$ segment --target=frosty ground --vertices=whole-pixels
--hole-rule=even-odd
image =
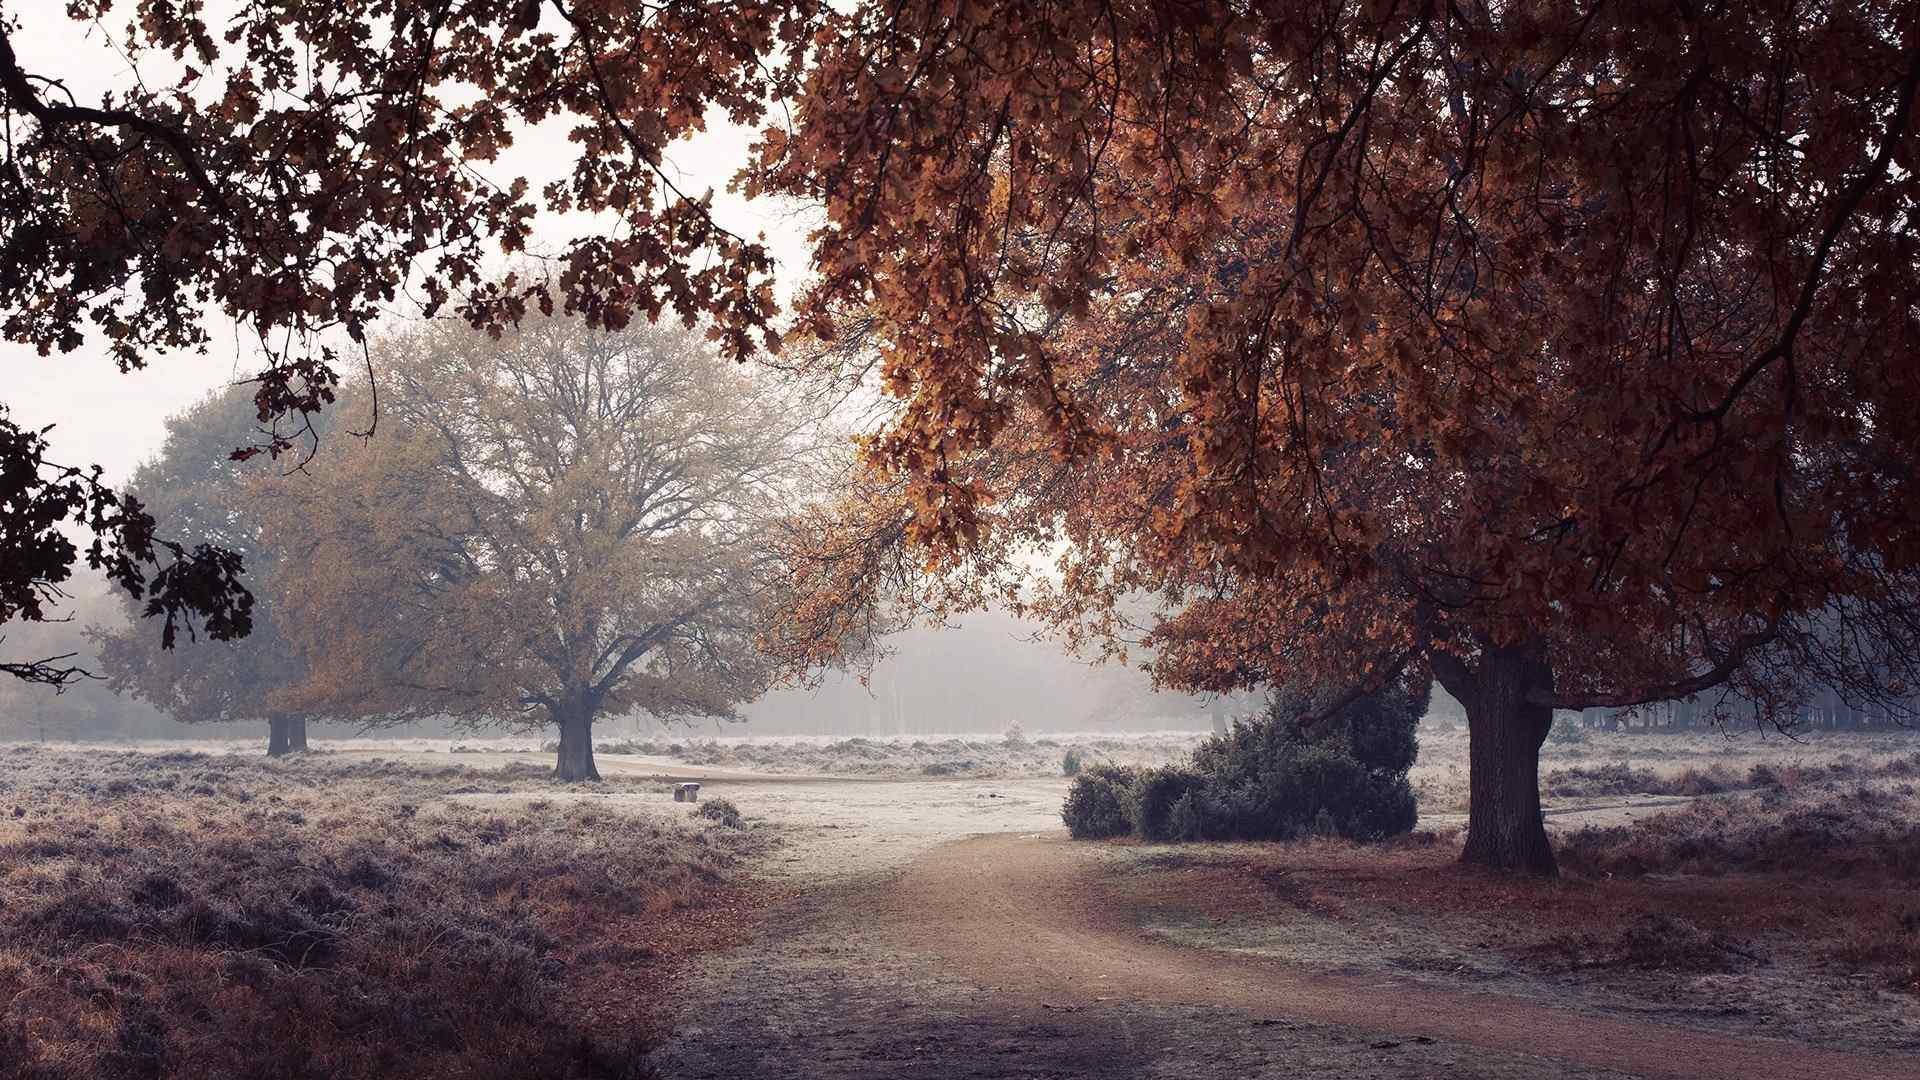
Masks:
[[[1919,746],[1901,736],[1831,735],[1796,741],[1605,733],[1548,751],[1548,814],[1568,872],[1554,883],[1472,872],[1456,865],[1462,734],[1428,731],[1416,777],[1424,818],[1413,837],[1372,848],[1325,841],[1280,845],[1083,844],[1063,838],[1058,758],[1081,738],[1029,749],[845,742],[750,749],[761,764],[865,762],[824,776],[737,767],[744,754],[682,743],[677,754],[601,753],[602,784],[559,787],[539,778],[545,759],[535,745],[359,744],[273,767],[236,755],[188,756],[164,791],[84,778],[94,759],[39,749],[1,755],[14,793],[42,791],[4,835],[11,912],[107,855],[46,849],[45,790],[95,813],[118,799],[191,800],[204,818],[232,787],[252,794],[227,812],[281,838],[302,828],[275,817],[293,789],[308,823],[359,821],[340,805],[388,786],[430,852],[437,834],[555,844],[570,825],[588,829],[587,847],[651,837],[628,869],[666,875],[666,889],[619,877],[653,900],[625,905],[543,862],[544,891],[502,916],[488,897],[513,896],[511,868],[492,856],[468,917],[522,918],[593,940],[554,950],[569,975],[550,989],[592,1000],[581,1019],[647,1037],[634,1062],[672,1077],[1099,1076],[1914,1076],[1920,1068]],[[1167,735],[1106,751],[1146,758],[1177,754],[1192,737]],[[738,807],[748,827],[719,830],[700,812],[720,798]],[[14,947],[0,978],[45,977],[45,963]],[[676,805],[665,792],[668,780],[700,780],[703,803]],[[937,770],[965,753],[977,764],[959,779]],[[111,983],[112,953],[91,952],[96,978]],[[554,919],[573,904],[603,920]],[[229,776],[195,796],[197,773]]]

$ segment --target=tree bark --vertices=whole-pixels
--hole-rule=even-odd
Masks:
[[[1539,798],[1538,777],[1539,751],[1552,724],[1552,708],[1527,700],[1535,692],[1551,693],[1552,673],[1542,647],[1534,643],[1483,651],[1474,670],[1457,661],[1435,665],[1443,684],[1466,708],[1470,735],[1470,818],[1462,862],[1490,868],[1556,876],[1558,867],[1544,828]]]
[[[269,717],[269,736],[268,755],[272,757],[282,756],[291,751],[287,717],[277,715]]]
[[[593,709],[583,704],[574,702],[552,710],[553,716],[560,729],[560,737],[555,770],[558,779],[564,781],[601,780],[594,761],[592,738]]]

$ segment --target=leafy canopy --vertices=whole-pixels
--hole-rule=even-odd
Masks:
[[[1808,675],[1901,702],[1920,641],[1920,462],[1915,137],[1920,18],[1913,5],[1383,3],[858,5],[824,15],[791,131],[772,135],[754,189],[819,199],[827,215],[815,238],[819,276],[798,313],[822,340],[816,371],[886,386],[899,404],[867,446],[874,488],[821,531],[906,539],[964,578],[1023,549],[1064,553],[1030,604],[1071,631],[1110,641],[1130,634],[1129,598],[1160,599],[1147,639],[1168,682],[1206,689],[1338,678],[1368,686],[1510,645],[1542,660],[1527,700],[1569,708],[1689,694],[1738,678],[1747,699],[1783,716]],[[891,567],[880,556],[815,563],[813,627],[848,626]]]

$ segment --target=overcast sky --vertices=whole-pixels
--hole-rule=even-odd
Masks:
[[[205,356],[170,354],[153,357],[146,369],[121,375],[93,340],[74,353],[41,357],[28,347],[0,341],[0,396],[20,426],[57,425],[50,437],[60,464],[102,464],[113,482],[125,479],[139,462],[155,452],[164,436],[164,421],[218,387],[250,376],[260,364],[229,322],[213,321],[215,339]],[[723,225],[746,236],[764,233],[781,265],[779,284],[784,296],[805,264],[803,216],[791,206],[748,202],[726,193],[727,182],[743,163],[753,132],[732,126],[717,115],[712,130],[678,147],[668,160],[685,191],[716,190],[716,214]],[[25,70],[65,81],[79,102],[95,102],[104,90],[129,84],[131,70],[98,29],[66,18],[59,0],[41,0],[14,10],[23,26],[12,42]],[[527,175],[536,191],[546,179],[563,174],[573,155],[564,124],[520,132],[514,147],[498,161],[480,169],[498,181]],[[555,250],[593,223],[585,220],[541,221],[533,247]],[[162,68],[143,59],[142,68],[150,83],[166,75]],[[122,10],[109,25],[121,25],[127,14]]]

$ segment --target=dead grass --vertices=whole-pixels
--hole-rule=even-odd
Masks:
[[[1583,829],[1565,836],[1561,843],[1562,863],[1572,870],[1595,875],[1782,873],[1833,880],[1857,878],[1920,882],[1920,802],[1911,783],[1882,786],[1859,783],[1794,789],[1774,787],[1752,795],[1697,803],[1626,826]]]
[[[919,776],[987,779],[1062,775],[1066,754],[1075,750],[1083,763],[1163,764],[1186,755],[1203,736],[1200,732],[1175,734],[1065,739],[1016,737],[969,739],[954,738],[926,740],[851,738],[829,742],[795,740],[730,742],[708,741],[619,740],[596,744],[596,753],[669,757],[697,766],[781,773],[808,773],[857,776]]]
[[[1684,974],[1730,974],[1767,961],[1748,942],[1737,939],[1723,929],[1708,929],[1684,917],[1665,912],[1641,913],[1618,925],[1558,932],[1528,950],[1530,958],[1549,967],[1569,971],[1597,968],[1616,968]]]
[[[1547,742],[1540,757],[1544,796],[1555,801],[1635,795],[1701,795],[1763,787],[1879,777],[1920,777],[1920,731],[1811,732],[1798,739],[1750,730],[1723,733],[1707,730],[1690,732],[1586,731],[1579,743]],[[1468,739],[1464,725],[1449,728],[1427,725],[1419,731],[1420,755],[1410,775],[1422,814],[1465,812],[1468,793]]]
[[[581,802],[481,811],[444,798],[453,793],[543,786],[529,777],[309,756],[278,762],[232,756],[51,753],[20,748],[0,753],[0,1075],[10,1078],[157,1077],[629,1077],[643,1075],[654,988],[678,952],[724,939],[742,920],[735,865],[760,839],[755,830],[621,814]]]

